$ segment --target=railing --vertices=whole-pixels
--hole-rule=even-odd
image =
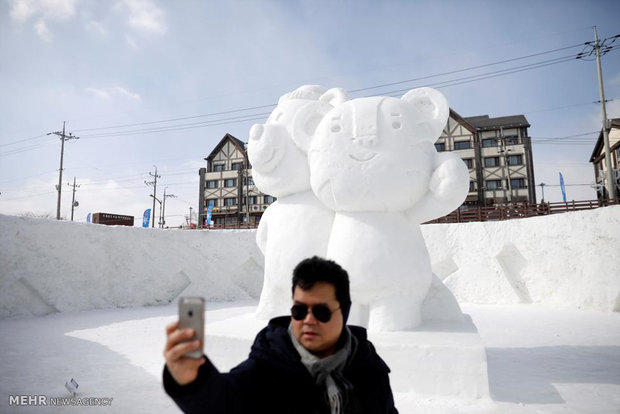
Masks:
[[[594,200],[546,203],[535,204],[523,203],[517,203],[506,205],[500,205],[488,207],[476,206],[463,206],[449,214],[443,217],[430,221],[424,224],[437,223],[458,223],[478,221],[495,221],[531,217],[575,211],[588,210],[611,205],[616,205],[620,204],[620,200]]]
[[[204,229],[220,230],[223,229],[256,229],[258,226],[258,222],[253,222],[245,223],[247,222],[244,222],[240,223],[233,223],[219,224],[215,224],[211,226],[206,226],[202,228]]]
[[[476,206],[463,206],[449,214],[443,217],[425,223],[423,224],[444,223],[458,223],[482,221],[498,221],[539,216],[576,211],[588,210],[611,205],[620,205],[620,199],[614,200],[594,200],[546,203],[535,204],[523,203],[516,203],[505,205],[497,205],[488,207]],[[218,224],[202,228],[205,229],[217,230],[228,229],[256,229],[258,226],[258,222],[240,223],[234,223]]]

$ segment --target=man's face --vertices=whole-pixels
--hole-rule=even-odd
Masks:
[[[340,305],[335,296],[335,287],[331,283],[321,282],[317,282],[310,290],[304,290],[296,285],[293,295],[293,299],[294,305],[307,305],[309,310],[306,316],[303,320],[296,320],[291,317],[293,333],[297,339],[306,349],[320,358],[327,357],[335,352],[335,347],[343,328],[343,316],[341,310],[339,309]],[[310,310],[314,305],[325,305],[332,311],[331,318],[328,322],[321,322],[316,319]]]

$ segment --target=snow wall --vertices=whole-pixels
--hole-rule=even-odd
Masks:
[[[263,257],[255,243],[255,231],[189,231],[150,229],[34,219],[0,215],[0,318],[27,316],[88,309],[166,304],[175,301],[179,295],[201,295],[212,301],[258,299],[262,285]],[[452,291],[460,302],[488,304],[536,303],[546,305],[620,312],[620,205],[594,210],[499,222],[423,225],[422,229],[436,273]]]

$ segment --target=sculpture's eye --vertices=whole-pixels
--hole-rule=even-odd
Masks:
[[[342,127],[338,124],[333,124],[331,128],[331,131],[335,133],[338,133],[342,131]]]
[[[399,121],[394,121],[392,124],[393,129],[401,129],[402,125]]]

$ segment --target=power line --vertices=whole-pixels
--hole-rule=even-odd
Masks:
[[[105,137],[112,137],[132,135],[152,133],[184,130],[229,124],[234,123],[247,122],[251,121],[264,120],[269,113],[262,113],[260,114],[255,114],[238,117],[229,118],[224,120],[231,120],[227,122],[218,122],[222,120],[217,120],[195,123],[177,125],[158,128],[114,132],[98,134],[86,135],[84,139],[89,139]],[[255,116],[252,118],[246,118],[249,116]]]
[[[354,93],[362,91],[401,84],[411,82],[433,78],[477,69],[511,62],[560,51],[578,47],[584,45],[584,43],[574,45],[565,47],[519,57],[496,62],[489,63],[451,71],[409,79],[362,88],[349,91],[350,93]]]
[[[163,120],[129,124],[85,129],[75,130],[78,131],[92,131],[97,130],[118,128],[135,126],[148,125],[160,123],[171,122],[182,120],[194,119],[199,118],[226,114],[251,110],[267,108],[274,107],[278,104],[270,104],[268,105],[264,105],[246,108],[237,109],[219,112],[184,117],[174,118]]]
[[[388,83],[361,88],[349,91],[349,93],[352,93],[410,82],[448,75],[516,61],[569,49],[585,45],[587,43],[582,43],[573,45],[495,62],[488,63],[471,67],[435,74]],[[267,115],[270,113],[263,113],[259,114],[253,114],[237,117],[239,120],[232,118],[219,119],[193,124],[183,124],[175,126],[165,126],[160,129],[141,130],[131,131],[121,131],[109,133],[110,136],[133,135],[139,133],[165,132],[173,130],[178,130],[220,125],[231,123],[253,121],[263,119],[262,115]],[[122,128],[134,126],[148,125],[220,115],[273,107],[277,104],[269,104],[257,106],[183,117],[137,123],[125,124],[92,128],[79,129],[75,131],[94,131],[107,129]],[[491,75],[501,73],[506,70],[505,74],[516,73],[515,68],[502,70],[485,74],[476,75],[472,77],[459,78],[434,84],[434,85],[443,87],[454,86],[461,84],[496,77]],[[545,61],[523,66],[522,68],[532,69],[544,66],[547,61]],[[40,137],[38,136],[16,141],[4,145],[9,145]],[[244,119],[240,119],[247,117],[255,117],[260,115],[260,118]],[[96,136],[106,136],[102,134],[100,135],[86,135],[92,138]],[[235,122],[222,122],[228,120],[235,120]],[[389,92],[396,93],[402,90]]]
[[[413,86],[388,92],[384,92],[381,94],[389,96],[405,92],[415,87],[425,86],[440,89],[442,88],[464,84],[511,74],[553,65],[564,62],[573,61],[574,57],[562,57],[532,64],[524,65],[519,67],[504,69],[497,71],[460,78],[424,85]]]
[[[0,144],[0,147],[8,146],[27,141],[46,137],[46,134],[43,134],[32,137],[23,139],[3,144]]]

